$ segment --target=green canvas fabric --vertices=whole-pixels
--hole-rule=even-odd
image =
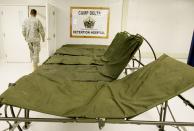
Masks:
[[[128,35],[127,32],[121,32],[117,34],[108,48],[107,50],[102,57],[102,60],[106,63],[102,66],[98,68],[101,73],[105,75],[113,78],[116,79],[127,65],[134,55],[141,45],[143,41],[142,37],[138,35]]]
[[[79,81],[84,81],[88,82],[93,81],[91,82],[106,81],[110,81],[114,80],[110,77],[105,76],[100,73],[99,72],[97,68],[99,66],[93,65],[65,65],[57,64],[54,64],[50,65],[43,65],[30,75],[32,75],[32,77],[36,77],[40,76],[44,77],[49,80],[54,81],[55,81],[58,83],[63,83],[64,80]]]
[[[115,37],[111,43],[109,47],[101,45],[95,45],[92,49],[92,45],[66,45],[56,51],[55,55],[47,60],[45,63],[48,64],[56,64],[73,65],[71,64],[80,65],[90,65],[94,64],[95,65],[101,65],[103,66],[98,66],[98,70],[101,74],[116,80],[128,63],[132,58],[141,45],[143,41],[142,37],[138,35],[130,35],[126,32],[119,32]]]
[[[128,117],[131,118],[150,109],[163,102],[177,95],[194,86],[194,68],[165,55],[163,55],[157,60],[149,64],[135,72],[121,79],[110,82],[86,82],[74,81],[67,79],[63,78],[63,81],[61,77],[52,77],[52,80],[50,80],[46,77],[33,73],[29,75],[23,77],[16,82],[16,85],[11,87],[0,96],[0,104],[6,104],[11,105],[36,111],[64,117],[76,117],[99,118],[124,118]],[[61,69],[61,75],[63,72]]]
[[[110,45],[102,57],[103,60],[106,61],[110,61],[116,58],[114,58],[115,56],[115,54],[119,54],[122,48],[124,48],[124,44],[127,39],[128,39],[129,35],[129,33],[125,31],[126,32],[121,32],[117,33],[113,40],[112,41]]]
[[[72,65],[103,65],[104,63],[101,59],[101,57],[87,56],[82,56],[66,55],[57,55],[59,54],[55,55],[50,58],[46,61],[46,64],[57,64]]]
[[[58,49],[55,54],[71,55],[80,56],[102,56],[106,50],[107,48],[107,46],[105,45],[93,45],[79,44],[81,45],[73,44],[69,44],[65,45],[61,48]]]
[[[61,48],[56,51],[55,55],[49,58],[45,63],[45,64],[49,64],[70,65],[99,65],[95,67],[97,68],[96,72],[90,72],[86,71],[83,67],[82,73],[78,72],[76,72],[64,71],[65,76],[69,77],[70,81],[75,75],[76,80],[80,80],[97,81],[111,81],[117,79],[120,74],[139,47],[141,45],[142,41],[141,37],[132,35],[128,36],[129,35],[125,33],[122,32],[118,33],[109,47],[101,45],[93,45],[95,46],[87,45],[65,45]],[[107,61],[103,60],[104,56],[106,56],[107,52],[110,53],[112,58]],[[125,36],[126,38],[124,41],[120,41],[121,38],[122,40]],[[115,44],[114,40],[118,42]],[[78,67],[74,66],[72,66],[76,68]],[[119,51],[120,53],[116,52]]]

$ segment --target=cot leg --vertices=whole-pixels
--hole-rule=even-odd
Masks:
[[[24,109],[24,114],[25,118],[29,118],[29,113],[31,112],[27,109]],[[30,122],[25,122],[24,125],[23,129],[28,129],[30,125]]]
[[[162,121],[163,115],[163,103],[161,106],[160,112],[159,116],[160,115],[159,121]],[[159,131],[163,131],[162,127],[163,129],[162,125],[159,125],[159,127],[158,125]]]
[[[22,129],[19,124],[21,123],[17,121],[13,121],[15,122],[12,124],[8,121],[6,121],[9,125],[9,127],[3,131],[9,130],[10,131],[14,131],[17,127],[19,131],[22,131]],[[16,117],[14,110],[12,106],[10,106],[10,110],[12,117],[13,118],[17,118],[20,112],[20,110],[18,113]],[[5,118],[9,118],[8,115],[8,107],[9,106],[5,105],[4,110]]]
[[[124,72],[126,76],[128,73],[128,69],[125,68]]]
[[[100,131],[105,125],[105,123],[106,119],[104,118],[99,118],[98,123],[98,124]]]
[[[20,122],[15,121],[13,126],[13,130],[14,130],[14,126],[18,128],[19,131],[22,131],[22,129],[19,124]],[[16,116],[14,112],[13,106],[10,106],[10,110],[12,115],[12,117],[16,118]]]
[[[167,100],[163,105],[162,103],[160,114],[160,120],[161,122],[165,122],[166,118],[166,115],[168,103]],[[159,131],[166,131],[164,129],[164,125],[159,125],[158,128],[159,126]]]

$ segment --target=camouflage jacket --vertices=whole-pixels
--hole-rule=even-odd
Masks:
[[[42,25],[39,19],[38,19],[34,17],[29,17],[31,18],[26,19],[23,24],[22,27],[22,33],[25,38],[26,42],[39,42],[41,41],[41,37],[43,42],[45,39],[45,33]]]

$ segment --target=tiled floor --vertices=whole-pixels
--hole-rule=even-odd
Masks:
[[[31,65],[30,63],[26,64],[18,63],[11,63],[7,64],[3,63],[0,63],[0,94],[8,88],[7,85],[14,82],[22,76],[29,74],[32,70]],[[84,124],[70,123],[66,124],[54,123],[38,123],[34,122],[27,131],[98,131],[98,125],[96,124]],[[194,111],[184,105],[182,101],[177,98],[173,98],[169,103],[178,121],[193,121],[194,123]],[[127,131],[141,131],[139,130],[146,131],[155,131],[159,130],[154,126],[141,125],[132,125],[110,124],[106,124],[106,126],[101,130],[106,131],[120,131],[118,130]],[[135,118],[135,119],[154,120],[158,120],[158,116],[155,108],[143,114]],[[193,103],[194,101],[194,89],[192,89],[182,94],[191,100]],[[35,112],[31,112],[31,116],[34,117],[55,117],[53,116],[52,116]],[[8,127],[8,124],[5,122],[0,122],[0,131],[1,131]],[[169,131],[176,131],[176,129],[172,127],[167,127],[165,128]],[[187,130],[184,131],[193,131],[194,129],[193,127],[186,127]],[[3,113],[3,109],[0,109],[0,112]],[[171,118],[167,117],[168,120],[171,120]],[[169,112],[168,115],[169,116]]]

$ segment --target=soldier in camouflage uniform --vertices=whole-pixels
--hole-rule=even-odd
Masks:
[[[34,71],[38,66],[39,60],[40,46],[41,37],[43,42],[44,42],[45,38],[45,33],[42,25],[39,19],[36,18],[37,12],[35,9],[32,9],[30,13],[30,17],[26,20],[24,22],[22,26],[22,33],[25,38],[26,42],[28,42],[28,44],[30,51],[30,56],[33,63],[33,65]]]

